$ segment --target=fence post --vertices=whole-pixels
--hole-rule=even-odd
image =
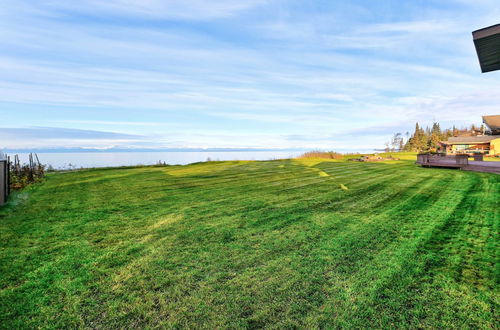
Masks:
[[[7,198],[10,194],[11,190],[10,183],[11,185],[10,167],[11,169],[10,156],[7,156],[7,166],[6,170],[7,180],[6,179],[7,187]]]
[[[0,160],[0,206],[4,205],[7,200],[7,179],[8,181],[7,174],[7,161],[5,160]]]
[[[459,154],[455,156],[456,164],[459,165],[468,165],[468,157],[470,157],[466,154]]]

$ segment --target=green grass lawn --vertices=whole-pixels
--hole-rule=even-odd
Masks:
[[[153,327],[228,328],[319,328],[498,328],[500,266],[498,262],[500,213],[500,175],[418,167],[410,160],[367,163],[307,159],[257,162],[213,162],[179,166],[102,169],[50,174],[45,182],[13,195],[8,205],[0,209],[0,328],[149,328]]]

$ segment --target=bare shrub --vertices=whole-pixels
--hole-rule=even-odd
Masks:
[[[335,159],[342,159],[343,155],[334,151],[308,151],[298,157],[299,158],[316,158]]]
[[[21,164],[17,155],[14,156],[14,161],[10,165],[10,185],[12,189],[21,189],[30,184],[41,181],[45,175],[45,166],[40,163],[36,154],[29,154],[29,163]]]

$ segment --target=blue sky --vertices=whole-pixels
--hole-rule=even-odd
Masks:
[[[201,0],[112,0],[48,1],[2,0],[0,4],[0,148],[75,147],[107,148],[112,147],[205,147],[316,148],[348,151],[382,147],[392,133],[411,131],[416,120],[425,125],[437,119],[443,126],[479,124],[481,115],[500,113],[500,72],[481,74],[471,38],[472,30],[500,23],[500,0],[383,1]]]

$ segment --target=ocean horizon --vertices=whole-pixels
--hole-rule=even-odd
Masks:
[[[225,151],[145,151],[114,151],[56,152],[36,151],[40,162],[55,169],[66,169],[127,166],[146,165],[154,165],[160,163],[165,163],[171,165],[184,165],[197,162],[212,161],[257,160],[259,161],[278,159],[285,159],[298,157],[307,150],[278,150],[256,151],[243,151],[239,150]],[[10,156],[17,154],[21,162],[27,162],[30,152],[10,152],[5,152]],[[374,152],[372,151],[359,151],[362,152]]]

